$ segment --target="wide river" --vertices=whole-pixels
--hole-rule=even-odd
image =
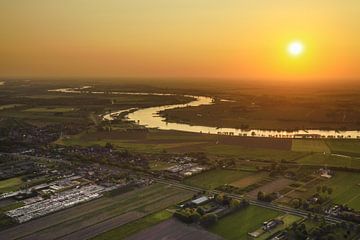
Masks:
[[[171,130],[209,134],[216,134],[240,136],[263,137],[290,138],[302,137],[306,136],[309,137],[316,136],[326,138],[345,138],[360,139],[360,131],[347,131],[325,130],[318,130],[314,129],[293,131],[285,131],[263,130],[256,129],[246,130],[231,128],[221,128],[191,125],[183,123],[172,123],[166,122],[166,119],[158,114],[162,111],[176,108],[195,107],[195,106],[210,105],[214,104],[213,98],[204,96],[183,95],[195,99],[187,104],[178,104],[168,105],[138,109],[133,108],[129,109],[124,109],[109,113],[102,114],[101,116],[104,121],[111,121],[121,114],[126,113],[125,118],[136,123],[136,124],[150,128],[156,128],[162,130]],[[68,88],[49,90],[51,92],[58,92],[70,94],[104,94],[104,92],[98,91],[91,91],[89,86],[85,86],[81,88]],[[118,95],[145,95],[168,96],[173,96],[176,94],[150,93],[122,92],[111,92],[111,94]]]

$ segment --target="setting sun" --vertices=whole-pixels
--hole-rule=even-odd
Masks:
[[[288,48],[288,52],[291,56],[295,56],[296,57],[300,55],[304,52],[304,46],[301,42],[297,41],[295,42],[293,42],[289,44]]]

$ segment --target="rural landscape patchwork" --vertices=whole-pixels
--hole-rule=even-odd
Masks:
[[[0,1],[1,34],[0,41],[0,240],[221,240],[360,240],[360,224],[360,3],[351,0],[317,1],[233,1],[191,0],[117,1],[106,0],[68,1],[37,0],[29,1]]]

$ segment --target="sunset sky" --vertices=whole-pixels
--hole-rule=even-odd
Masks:
[[[353,79],[360,78],[360,0],[355,0],[0,0],[0,77],[185,77],[238,78],[255,79]],[[302,42],[304,49],[297,57],[288,53],[288,45],[293,42]]]

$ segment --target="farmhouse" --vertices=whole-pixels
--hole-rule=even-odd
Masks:
[[[210,200],[207,196],[203,196],[201,197],[200,197],[191,201],[191,203],[197,206],[204,204],[210,201]]]
[[[333,173],[334,172],[329,169],[325,168],[320,168],[319,171],[319,173],[321,177],[329,179],[332,178]]]

